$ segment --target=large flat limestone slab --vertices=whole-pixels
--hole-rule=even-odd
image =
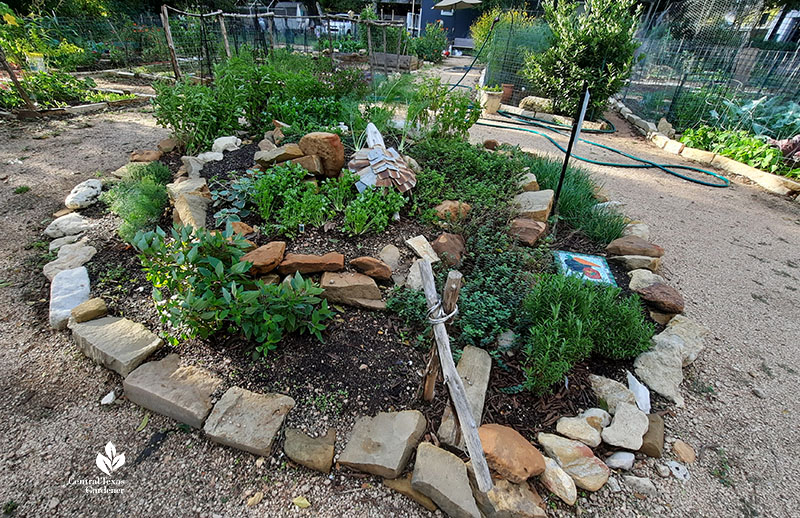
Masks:
[[[120,374],[126,376],[139,366],[142,362],[162,345],[163,341],[142,325],[124,318],[110,316],[81,323],[72,322],[69,326],[72,331],[74,340],[84,354],[98,363]]]
[[[199,429],[212,407],[211,396],[223,382],[204,369],[192,366],[180,366],[180,357],[176,354],[172,354],[159,361],[149,362],[136,369],[124,380],[123,387],[127,398],[134,403],[152,411],[172,418],[178,421]]]
[[[491,371],[491,358],[485,350],[467,345],[464,350],[457,366],[457,370],[464,384],[466,394],[473,418],[480,427],[486,392]],[[465,445],[458,422],[450,406],[447,406],[443,414],[442,421],[437,434],[440,441],[444,443],[465,450]]]
[[[273,442],[283,423],[285,417],[296,404],[291,397],[275,393],[259,394],[237,387],[231,387],[215,405],[204,426],[204,432],[213,441],[257,455],[266,456],[270,454]]]
[[[355,423],[349,442],[338,460],[339,463],[348,467],[387,478],[397,478],[403,470],[413,450],[426,428],[426,418],[417,410],[407,410],[400,412],[380,413],[374,417],[363,417]]]
[[[432,499],[441,509],[447,515],[454,518],[480,518],[481,516],[473,496],[465,464],[455,455],[429,443],[421,443],[418,448],[411,484],[413,488]]]

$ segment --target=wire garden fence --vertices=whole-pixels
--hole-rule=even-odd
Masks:
[[[762,15],[763,2],[735,2],[720,0],[713,2],[713,8],[698,0],[688,0],[683,12],[647,12],[642,19],[636,61],[632,74],[621,94],[625,105],[642,118],[653,122],[665,117],[679,131],[705,124],[714,124],[717,116],[732,104],[740,106],[765,96],[774,107],[797,102],[800,97],[800,50],[773,50],[760,48],[768,23]],[[481,57],[486,63],[484,85],[503,87],[503,102],[517,105],[524,96],[537,95],[537,87],[524,76],[525,63],[529,54],[541,52],[548,48],[550,32],[539,11],[506,10],[502,13]]]
[[[204,14],[187,12],[165,6],[160,14],[142,14],[133,19],[104,20],[71,18],[47,18],[58,29],[58,37],[77,43],[102,58],[100,67],[112,66],[168,77],[196,76],[202,80],[213,75],[213,66],[232,55],[246,50],[258,59],[266,57],[271,49],[282,48],[303,53],[335,54],[340,65],[362,65],[379,70],[407,70],[416,67],[416,59],[408,54],[408,37],[397,38],[404,30],[404,20],[362,20],[358,17],[328,16],[294,16],[263,11],[250,14],[214,12]]]
[[[535,88],[523,74],[526,59],[529,54],[545,50],[549,43],[550,32],[545,22],[539,18],[543,11],[530,11],[510,10],[503,13],[491,34],[481,57],[486,61],[485,86],[503,86],[503,102],[517,104],[522,98],[535,92]]]
[[[800,51],[765,50],[743,46],[705,45],[686,40],[675,41],[645,40],[639,50],[642,59],[637,65],[627,86],[622,92],[624,104],[644,120],[656,121],[664,116],[679,131],[702,124],[713,124],[717,114],[723,111],[728,103],[741,104],[766,96],[778,104],[797,100],[800,93]]]

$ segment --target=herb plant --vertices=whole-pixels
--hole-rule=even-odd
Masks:
[[[469,96],[461,92],[452,92],[442,83],[440,78],[428,78],[417,84],[417,89],[408,107],[407,125],[411,128],[417,127],[424,133],[431,137],[445,137],[449,136],[466,139],[468,135],[468,130],[480,119],[481,109]]]
[[[770,145],[765,139],[756,137],[744,130],[734,131],[718,130],[705,125],[695,129],[686,129],[680,141],[689,146],[714,152],[759,169],[789,177],[800,177],[800,168],[794,168],[790,162],[785,161],[781,150]]]
[[[625,297],[620,289],[612,286],[595,285],[578,278],[543,273],[523,302],[519,330],[524,340],[521,350],[523,357],[522,364],[525,375],[524,387],[537,393],[544,393],[555,383],[559,382],[574,365],[589,358],[593,354],[616,360],[633,358],[648,349],[654,330],[653,325],[645,321],[643,306],[636,295]]]
[[[327,321],[332,315],[325,301],[319,297],[323,290],[297,273],[291,282],[269,285],[246,275],[253,264],[241,260],[249,246],[245,239],[234,233],[230,224],[223,232],[180,226],[173,228],[169,237],[160,227],[151,232],[139,232],[134,239],[148,280],[153,283],[153,297],[163,322],[174,330],[169,340],[175,345],[181,339],[208,338],[219,333],[242,334],[245,338],[255,341],[254,357],[265,356],[274,349],[287,332],[309,333],[320,341]]]
[[[389,224],[393,215],[406,203],[402,195],[393,188],[367,188],[354,199],[345,209],[344,229],[349,233],[359,235],[369,232],[378,233],[383,232]]]
[[[128,177],[101,194],[101,200],[108,205],[110,211],[118,216],[123,220],[117,232],[123,240],[130,243],[139,231],[152,229],[158,223],[168,203],[168,197],[165,185],[171,178],[171,173],[165,165],[158,162],[153,162],[148,164],[128,164],[127,169]]]
[[[424,33],[420,36],[411,40],[411,50],[418,58],[435,63],[441,63],[445,57],[441,53],[447,48],[448,42],[448,38],[447,31],[438,23],[427,23]]]

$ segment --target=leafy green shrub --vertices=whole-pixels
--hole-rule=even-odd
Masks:
[[[297,273],[290,283],[267,285],[246,275],[252,264],[241,259],[249,245],[244,238],[234,233],[230,225],[223,232],[177,226],[172,230],[170,238],[159,228],[152,232],[138,232],[134,241],[148,279],[154,286],[153,297],[163,322],[175,330],[170,340],[175,345],[179,339],[208,338],[220,333],[241,334],[246,338],[257,342],[253,356],[265,356],[276,347],[285,334],[297,331],[310,334],[321,341],[326,320],[333,316],[325,301],[319,297],[323,290]]]
[[[520,331],[525,341],[521,347],[523,368],[525,375],[524,387],[537,393],[544,393],[554,384],[562,380],[567,372],[577,363],[583,361],[593,354],[616,360],[633,358],[649,348],[654,329],[652,324],[645,321],[643,308],[637,296],[624,297],[620,288],[588,283],[579,278],[560,275],[542,274],[522,304],[523,311],[520,320]]]
[[[394,213],[398,212],[405,203],[403,196],[393,188],[367,188],[356,197],[345,209],[344,229],[350,233],[359,235],[369,232],[379,233],[384,231],[389,224]]]
[[[450,92],[447,86],[443,85],[440,78],[428,78],[417,84],[417,89],[408,107],[407,125],[411,127],[417,126],[430,137],[439,137],[452,136],[464,139],[468,138],[468,131],[477,121],[480,117],[481,111],[480,106],[473,102],[469,95],[461,92]]]
[[[470,27],[470,34],[473,40],[476,49],[480,49],[487,41],[490,31],[495,19],[499,17],[499,21],[495,25],[495,34],[506,31],[513,22],[514,30],[520,30],[533,25],[536,23],[536,18],[529,15],[526,11],[518,9],[503,9],[499,7],[495,7],[491,9],[486,10],[474,21]]]
[[[215,90],[217,102],[227,103],[227,109],[238,113],[240,109],[242,115],[254,130],[263,131],[265,127],[271,125],[272,117],[268,109],[268,104],[271,99],[272,93],[278,89],[279,85],[268,67],[257,64],[251,54],[247,52],[240,52],[237,56],[233,56],[215,67]]]
[[[424,32],[420,37],[412,39],[410,49],[417,57],[435,63],[439,63],[443,61],[444,57],[441,53],[447,48],[448,42],[447,31],[438,23],[427,23]]]
[[[250,131],[258,133],[269,129],[274,118],[292,125],[292,131],[304,133],[336,125],[344,119],[343,98],[363,97],[368,89],[362,72],[355,70],[331,70],[329,60],[317,60],[282,49],[274,49],[266,63],[258,63],[246,48],[237,55],[216,66],[214,71],[215,81],[214,86],[198,85],[183,81],[174,85],[163,83],[154,85],[157,95],[154,101],[156,119],[160,124],[171,129],[178,138],[185,142],[190,152],[209,148],[215,138],[232,134],[241,128],[240,117],[244,118]]]
[[[714,152],[746,164],[766,171],[791,177],[800,177],[800,169],[793,169],[784,159],[782,152],[777,148],[769,145],[764,139],[756,137],[743,130],[737,131],[718,130],[707,126],[702,126],[696,129],[687,129],[681,138],[681,142],[689,146]]]
[[[106,192],[102,193],[101,198],[108,206],[110,211],[123,219],[118,231],[119,236],[127,242],[131,242],[136,234],[140,231],[152,228],[158,223],[168,202],[168,196],[164,185],[151,176],[144,176],[139,179],[130,179],[119,182]]]
[[[341,102],[333,97],[322,97],[311,99],[275,97],[268,105],[268,112],[271,117],[283,121],[290,121],[292,129],[302,134],[336,125],[343,117],[343,108]]]
[[[185,142],[188,154],[210,148],[213,140],[221,136],[234,134],[239,128],[237,104],[231,105],[220,98],[220,90],[183,80],[172,84],[165,82],[156,82],[152,85],[157,94],[153,100],[154,114],[159,124],[172,130],[173,134],[179,141]]]
[[[552,32],[550,48],[541,53],[533,53],[528,56],[523,73],[532,83],[542,89],[539,93],[553,100],[555,112],[574,117],[586,83],[591,93],[590,107],[586,117],[593,119],[599,117],[606,108],[609,97],[620,91],[625,81],[630,75],[634,60],[634,53],[638,45],[634,38],[640,8],[635,8],[635,0],[587,0],[583,6],[571,0],[559,2],[556,8],[554,0],[549,0],[543,3],[546,19]]]

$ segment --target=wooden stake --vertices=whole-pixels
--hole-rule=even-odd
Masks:
[[[450,394],[473,467],[478,488],[486,494],[493,488],[493,484],[487,463],[485,458],[476,423],[466,396],[463,382],[457,371],[452,357],[449,338],[444,323],[434,323],[432,326],[444,378]],[[438,300],[432,269],[429,261],[423,259],[419,263],[425,297],[429,308],[433,307],[437,304]],[[440,318],[446,314],[443,308],[439,308],[432,317]]]
[[[223,40],[226,55],[229,59],[232,56],[229,44],[228,38],[225,21],[223,16],[220,14],[217,16],[221,31],[221,35]]]
[[[162,5],[161,10],[161,18],[170,55],[170,58],[176,81],[181,79],[181,73],[178,65],[174,42],[172,36],[170,28],[167,7],[166,5]]]
[[[330,21],[330,17],[326,17],[326,23],[330,54],[331,62],[331,70],[333,71],[335,67],[334,64],[334,52],[332,40]]]
[[[405,32],[405,28],[401,27],[398,32],[398,36],[396,54],[396,69],[398,73],[400,70],[400,55],[401,49],[402,37]]]
[[[454,270],[449,272],[443,293],[443,300],[442,307],[445,315],[453,312],[456,306],[457,302],[463,282],[463,275],[459,272]],[[427,366],[423,387],[423,399],[428,402],[432,401],[435,396],[435,384],[439,376],[440,368],[440,361],[438,356],[436,344],[434,343],[431,349]]]
[[[18,80],[16,75],[8,62],[1,45],[0,48],[0,63],[9,75],[19,95],[22,99],[28,109],[33,112],[38,114],[38,110]]]
[[[389,56],[387,44],[387,31],[386,26],[384,26],[382,32],[383,45],[384,59],[384,69],[385,75],[389,75],[388,68],[388,56]]]
[[[274,49],[275,45],[275,43],[273,33],[273,20],[270,16],[267,20],[267,26],[269,38],[269,48],[270,52]]]
[[[372,46],[371,28],[371,24],[367,23],[367,34],[369,65],[370,67],[371,81],[374,86],[375,77],[374,72],[374,58]]]

